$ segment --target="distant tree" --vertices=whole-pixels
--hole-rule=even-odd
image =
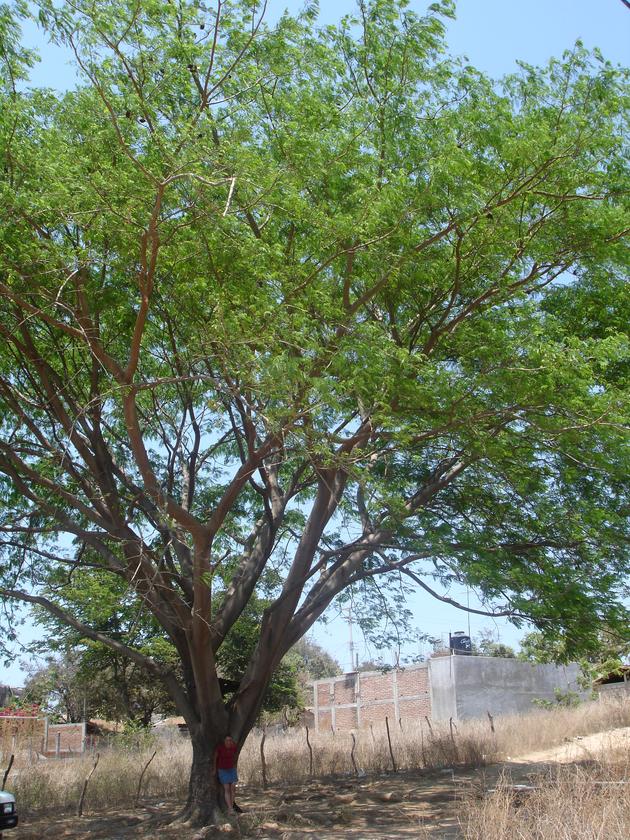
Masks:
[[[598,636],[599,644],[586,655],[578,658],[584,675],[590,680],[614,673],[630,660],[630,627],[625,627],[625,632],[605,625],[600,628]],[[560,632],[546,634],[539,631],[533,631],[522,638],[518,658],[541,663],[565,663],[575,658],[564,634]]]
[[[64,722],[78,722],[83,720],[84,709],[87,717],[92,717],[95,710],[91,696],[88,704],[88,685],[82,685],[77,673],[76,663],[52,658],[45,665],[28,667],[24,688],[24,697],[40,706],[43,711]]]
[[[357,670],[360,672],[381,671],[386,670],[390,670],[392,666],[384,663],[381,659],[375,659],[371,658],[366,660],[361,661]]]
[[[473,642],[473,653],[484,656],[503,658],[516,658],[516,651],[511,647],[495,640],[492,631],[482,630],[476,636]]]
[[[285,659],[295,660],[298,671],[309,679],[315,680],[342,675],[342,667],[336,659],[317,643],[307,638],[301,638],[286,655]]]
[[[565,644],[563,639],[556,636],[543,634],[541,631],[532,631],[524,636],[520,642],[520,649],[516,657],[523,660],[544,664],[545,663],[559,663],[567,661],[567,653]]]
[[[24,688],[24,696],[39,703],[45,711],[65,722],[75,722],[93,718],[132,723],[138,726],[149,726],[153,714],[175,714],[175,708],[170,698],[159,683],[151,679],[143,669],[136,666],[124,657],[116,658],[109,649],[103,646],[89,645],[84,649],[70,650],[49,659],[44,665],[30,669]]]

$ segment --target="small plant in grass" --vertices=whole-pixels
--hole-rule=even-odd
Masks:
[[[579,693],[569,690],[563,691],[557,687],[554,691],[554,700],[539,698],[534,699],[533,704],[538,708],[550,710],[558,707],[573,708],[579,706],[582,701]]]
[[[141,724],[131,720],[127,720],[124,724],[122,731],[114,735],[114,744],[119,747],[124,749],[126,748],[139,751],[146,750],[154,747],[156,738],[154,733],[148,728]]]

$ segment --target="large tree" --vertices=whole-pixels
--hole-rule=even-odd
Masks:
[[[2,591],[5,601],[40,605],[83,635],[128,657],[163,684],[187,722],[194,747],[187,816],[209,821],[217,795],[210,767],[215,746],[228,730],[242,743],[258,714],[267,683],[286,652],[344,591],[358,604],[377,597],[366,616],[387,615],[388,596],[415,585],[449,601],[441,586],[459,580],[477,588],[489,613],[560,626],[574,645],[594,637],[601,621],[620,622],[627,564],[627,342],[623,294],[627,197],[624,74],[579,47],[542,69],[526,66],[499,85],[445,54],[443,38],[451,1],[435,2],[423,18],[397,0],[372,0],[335,27],[316,28],[314,7],[266,26],[262,9],[244,1],[78,0],[68,4],[38,3],[41,26],[75,55],[79,83],[64,94],[25,85],[29,61],[10,10],[1,7],[0,181],[0,355]],[[124,582],[127,597],[157,620],[178,653],[178,667],[74,615],[63,592],[82,568]],[[216,670],[222,644],[253,598],[266,604],[237,690],[224,699]]]

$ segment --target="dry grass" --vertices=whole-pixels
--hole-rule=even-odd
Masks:
[[[527,716],[494,719],[494,734],[488,720],[462,722],[452,729],[448,724],[432,724],[432,730],[422,721],[391,725],[392,747],[398,769],[451,767],[457,765],[478,766],[554,745],[566,738],[630,724],[630,702],[620,703],[589,703],[574,709],[539,711]],[[86,811],[107,807],[125,808],[133,805],[141,771],[155,748],[157,753],[143,780],[142,795],[149,798],[184,798],[187,788],[192,749],[188,741],[177,736],[137,745],[112,745],[102,749],[99,764],[90,782],[85,803]],[[94,755],[88,755],[62,760],[38,758],[24,749],[18,756],[7,785],[17,796],[21,812],[26,815],[44,809],[73,810],[78,803],[83,782],[93,765]],[[272,785],[293,784],[310,779],[309,754],[304,730],[300,729],[266,738],[265,749],[268,782]],[[352,742],[351,733],[309,733],[313,754],[312,777],[322,777],[355,773],[351,758]],[[388,772],[392,767],[385,725],[376,724],[355,733],[356,744],[354,756],[359,775]],[[243,783],[259,787],[262,781],[260,753],[261,733],[253,733],[244,746],[239,763],[239,775]],[[9,755],[3,754],[0,767],[6,766]]]
[[[551,710],[537,710],[527,715],[509,716],[494,719],[494,733],[489,719],[460,722],[451,730],[449,723],[432,723],[431,730],[424,720],[390,725],[394,758],[398,769],[424,768],[435,769],[456,765],[477,766],[557,745],[568,738],[630,725],[630,703],[625,702],[585,703],[575,708],[558,708]],[[266,739],[265,748],[268,780],[272,783],[285,783],[309,779],[309,754],[304,729]],[[351,759],[352,741],[350,732],[309,732],[313,754],[313,777],[354,773]],[[359,770],[368,773],[385,772],[393,768],[384,724],[374,724],[372,728],[356,731],[355,761]],[[244,781],[256,785],[261,784],[260,734],[251,735],[241,754],[239,772]]]
[[[393,756],[397,769],[424,768],[440,768],[463,764],[476,766],[494,758],[493,746],[488,724],[483,722],[459,723],[451,729],[448,723],[432,723],[431,730],[425,722],[405,723],[401,726],[390,724]],[[271,784],[304,781],[310,777],[310,757],[304,728],[265,740],[265,753],[268,780]],[[352,760],[352,734],[348,732],[316,732],[309,733],[313,756],[312,777],[353,774],[355,770]],[[370,728],[355,731],[354,761],[359,774],[382,773],[393,769],[385,725],[375,724]],[[257,786],[262,783],[260,752],[261,735],[251,735],[239,758],[239,775],[244,781]]]
[[[21,814],[28,816],[44,809],[51,809],[62,812],[76,809],[85,779],[94,765],[96,754],[61,759],[40,759],[30,764],[16,760],[16,769],[12,770],[7,786],[16,796]],[[142,769],[149,760],[155,747],[134,748],[112,746],[100,752],[98,765],[89,783],[85,805],[86,811],[104,808],[119,808],[133,806]],[[147,797],[184,797],[187,789],[192,749],[187,742],[174,742],[159,746],[156,756],[149,766],[142,782],[142,796]]]
[[[472,802],[465,808],[461,823],[462,836],[467,840],[601,840],[626,840],[630,835],[630,757],[627,753],[608,749],[601,754],[596,761],[583,766],[561,766],[553,773],[532,780],[533,790],[523,793],[513,789],[510,778],[504,775],[494,793],[488,795],[480,802]]]
[[[495,750],[500,758],[519,755],[544,749],[560,743],[568,738],[588,735],[592,733],[630,725],[630,702],[623,699],[612,699],[607,701],[585,703],[573,708],[565,708],[559,707],[549,711],[538,710],[528,715],[508,716],[495,720],[496,733]]]

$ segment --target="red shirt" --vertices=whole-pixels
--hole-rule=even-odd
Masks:
[[[216,748],[216,765],[217,769],[225,770],[234,768],[236,763],[236,756],[238,748],[236,744],[228,746],[221,744]]]

